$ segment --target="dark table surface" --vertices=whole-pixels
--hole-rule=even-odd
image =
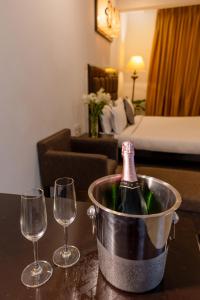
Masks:
[[[63,231],[61,226],[57,224],[53,217],[53,203],[52,199],[46,199],[48,218],[48,227],[46,232],[39,242],[39,258],[47,260],[52,264],[53,268],[53,274],[50,280],[44,285],[37,289],[27,288],[23,286],[20,280],[22,269],[33,260],[33,254],[32,243],[25,239],[20,232],[19,220],[20,212],[20,197],[14,195],[0,194],[0,262],[0,299],[21,300],[30,299],[41,300],[100,299],[104,300],[119,299],[139,299],[166,300],[170,299],[183,300],[193,300],[200,299],[200,254],[196,238],[196,232],[200,232],[200,214],[185,212],[179,212],[180,220],[176,227],[176,237],[175,241],[170,242],[169,251],[164,278],[160,285],[152,291],[144,294],[134,294],[123,292],[111,286],[103,277],[98,267],[98,257],[96,247],[96,241],[91,232],[91,223],[85,212],[91,203],[78,202],[78,213],[76,219],[69,228],[69,234],[70,244],[74,244],[80,249],[81,255],[80,261],[73,267],[67,269],[63,269],[53,266],[52,259],[52,255],[54,250],[63,244]]]

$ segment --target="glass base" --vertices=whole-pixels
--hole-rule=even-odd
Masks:
[[[33,263],[29,264],[23,271],[21,276],[21,280],[24,285],[28,287],[38,287],[42,285],[47,282],[50,278],[53,272],[53,268],[52,267],[48,262],[44,261],[38,261],[39,268],[36,270],[34,270],[35,264]]]
[[[66,252],[65,246],[62,246],[55,251],[53,255],[53,260],[54,264],[60,267],[65,268],[70,267],[77,263],[80,257],[80,253],[78,249],[74,246],[68,246]]]

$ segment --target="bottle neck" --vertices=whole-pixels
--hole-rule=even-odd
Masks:
[[[122,180],[124,181],[133,182],[137,181],[137,175],[136,175],[134,159],[134,154],[132,153],[124,153],[123,159],[123,163]]]

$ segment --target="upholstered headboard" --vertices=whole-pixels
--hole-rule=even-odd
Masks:
[[[117,99],[118,87],[118,73],[115,71],[107,73],[105,70],[95,66],[92,66],[88,64],[88,91],[89,93],[93,92],[97,92],[100,88],[104,88],[105,92],[110,93],[112,101]]]

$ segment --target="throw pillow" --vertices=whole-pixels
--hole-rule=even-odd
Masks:
[[[122,104],[123,102],[123,98],[119,97],[117,100],[113,101],[113,106],[117,106]]]
[[[112,126],[113,130],[116,134],[120,134],[123,131],[127,124],[127,120],[125,111],[123,102],[122,100],[121,104],[117,104],[119,105],[113,107],[112,110]]]
[[[130,99],[124,99],[124,106],[125,110],[128,123],[132,125],[134,124],[134,107]]]
[[[100,119],[102,130],[104,133],[109,134],[112,132],[112,128],[111,119],[112,116],[111,112],[112,110],[111,106],[107,105],[105,105],[102,111],[102,114],[100,115]]]

